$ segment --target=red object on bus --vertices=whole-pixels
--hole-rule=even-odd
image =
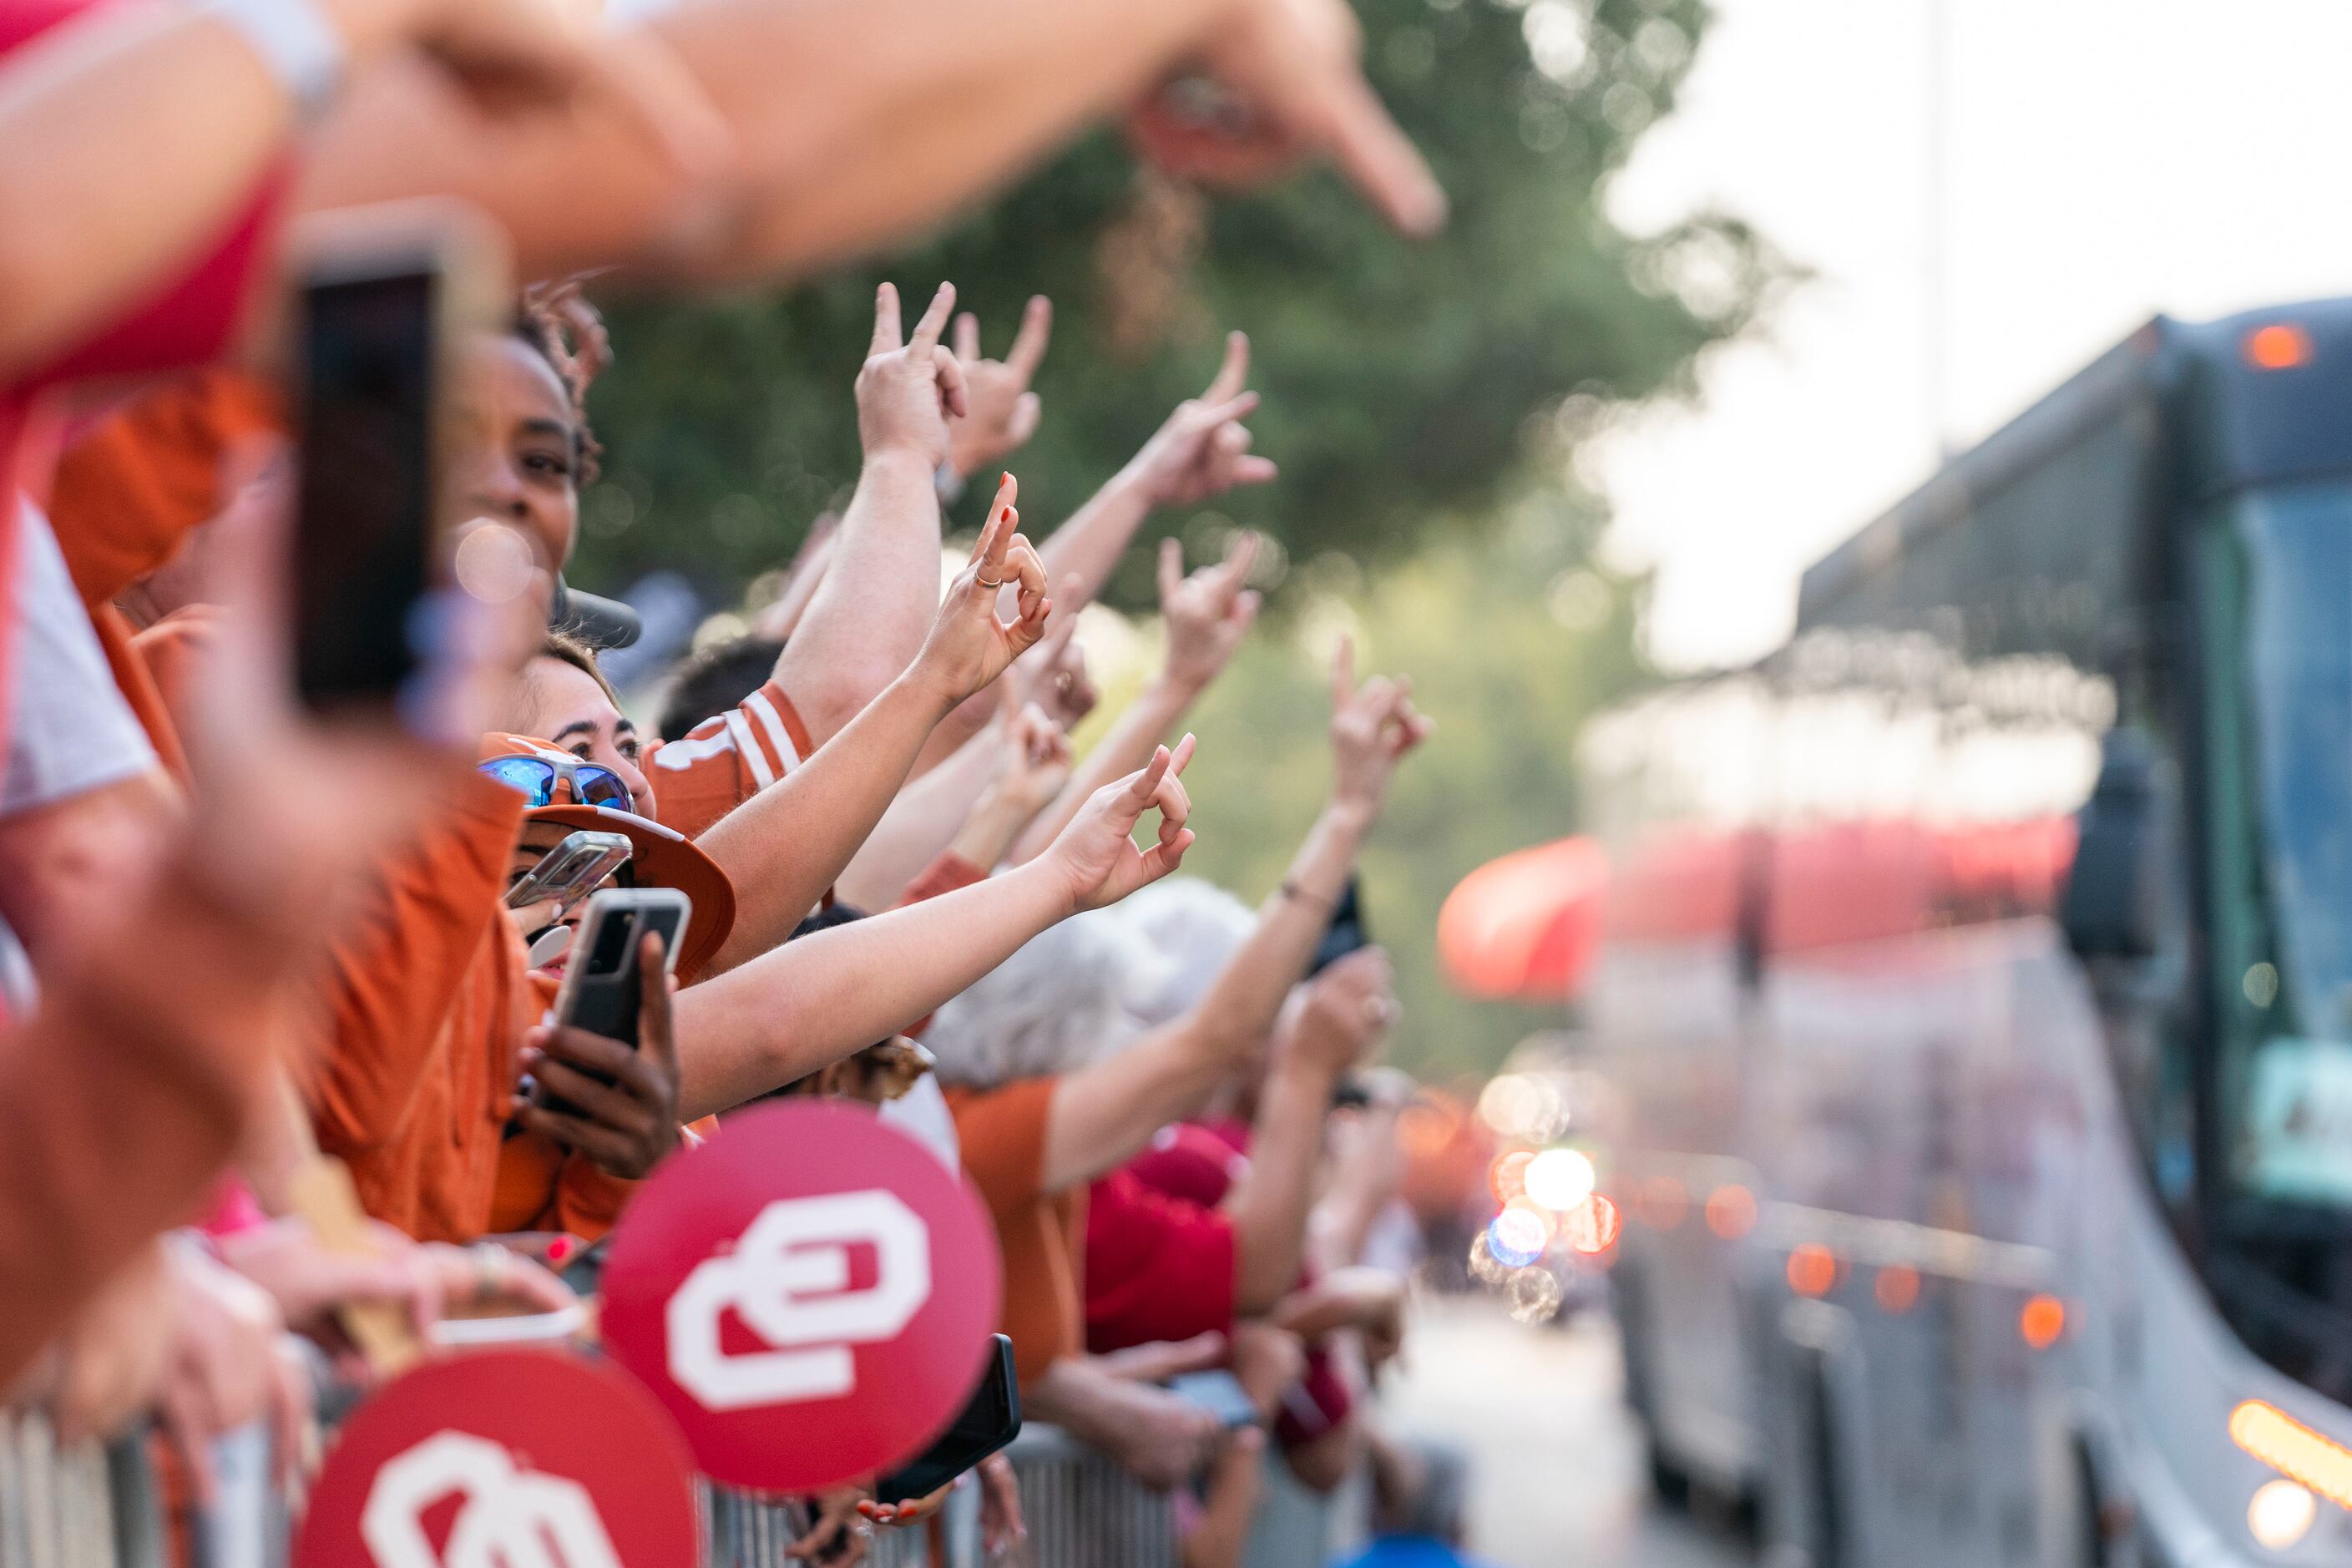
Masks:
[[[1608,878],[1607,858],[1598,844],[1587,837],[1570,837],[1502,857],[1468,874],[1444,900],[1437,924],[1438,951],[1448,978],[1456,987],[1474,995],[1538,1002],[1562,1002],[1581,986],[1599,942],[1603,890]]]
[[[299,1568],[442,1568],[445,1563],[559,1562],[573,1568],[695,1568],[700,1546],[689,1455],[675,1426],[643,1388],[618,1369],[549,1350],[515,1350],[460,1355],[423,1364],[372,1395],[345,1425],[311,1493],[294,1558]]]
[[[1000,1261],[991,1224],[975,1193],[926,1148],[861,1107],[794,1100],[733,1115],[706,1146],[668,1160],[636,1194],[614,1234],[604,1279],[603,1327],[608,1350],[670,1410],[704,1472],[729,1485],[761,1491],[809,1492],[893,1468],[920,1452],[966,1404],[982,1372],[999,1312]]]

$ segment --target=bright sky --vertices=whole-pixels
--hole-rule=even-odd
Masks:
[[[1752,339],[1721,351],[1702,367],[1703,406],[1658,410],[1607,437],[1594,460],[1617,510],[1612,557],[1659,568],[1651,651],[1675,668],[1747,660],[1786,635],[1801,568],[1919,482],[1933,465],[1926,325],[1927,0],[1716,0],[1717,13],[1675,115],[1651,131],[1610,194],[1613,215],[1644,232],[1708,202],[1745,216],[1815,274]],[[1949,437],[1963,445],[1979,438],[2158,310],[2194,320],[2264,303],[2352,291],[2352,5],[2341,0],[1945,0],[1948,170],[1944,403]]]

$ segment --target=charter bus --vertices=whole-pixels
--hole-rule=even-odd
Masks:
[[[1603,940],[1582,1009],[1618,1106],[1605,1177],[1626,1215],[1613,1281],[1632,1398],[1663,1490],[1699,1484],[1758,1500],[1776,1566],[2352,1563],[2352,300],[2263,310],[2208,324],[2152,321],[1810,569],[1790,641],[1756,667],[1653,692],[1595,721],[1578,747],[1588,815],[1612,855]]]

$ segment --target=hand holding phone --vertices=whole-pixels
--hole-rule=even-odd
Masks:
[[[1022,1418],[1010,1337],[1001,1333],[992,1336],[992,1343],[980,1381],[967,1405],[944,1434],[926,1451],[902,1468],[876,1480],[875,1501],[887,1506],[929,1496],[1011,1443],[1022,1428]]]
[[[520,1125],[587,1155],[602,1171],[633,1180],[647,1174],[677,1143],[678,1075],[668,973],[689,911],[685,895],[668,888],[605,891],[592,898],[550,1022],[529,1036],[522,1059],[527,1076],[512,1107]]]
[[[509,909],[520,909],[549,900],[566,907],[597,887],[631,858],[631,844],[624,835],[581,830],[569,834],[509,889],[505,901]]]

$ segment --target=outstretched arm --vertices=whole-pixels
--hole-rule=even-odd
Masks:
[[[1163,750],[1149,768],[1101,792],[1050,853],[1013,873],[801,939],[679,994],[677,1012],[682,1074],[680,1115],[690,1119],[730,1109],[902,1030],[971,984],[1042,930],[1073,913],[1117,900],[1176,868],[1192,837],[1182,826],[1190,808],[1175,775],[1181,763]],[[1161,813],[1159,840],[1150,852],[1139,851],[1129,837],[1144,812],[1156,806]]]
[[[967,565],[955,581],[915,662],[828,744],[778,783],[760,791],[704,832],[697,842],[728,874],[739,892],[735,922],[710,971],[732,968],[782,943],[847,865],[901,786],[913,759],[937,722],[963,696],[994,679],[1019,653],[1037,641],[1051,606],[1035,556],[1017,532],[1009,483]],[[1001,584],[1017,581],[1015,620],[999,621],[995,607]]]
[[[1181,571],[1181,544],[1172,538],[1161,542],[1160,588],[1167,650],[1161,672],[1127,708],[1086,758],[1061,795],[1021,834],[1009,857],[1016,864],[1041,851],[1095,787],[1139,765],[1164,734],[1173,728],[1227,664],[1254,623],[1261,596],[1244,586],[1257,548],[1257,535],[1243,533],[1222,562],[1186,577]]]
[[[858,484],[830,548],[826,568],[775,665],[775,679],[791,697],[818,747],[841,730],[908,666],[937,611],[940,523],[933,476],[949,451],[949,419],[965,409],[965,386],[958,361],[940,342],[956,296],[952,285],[943,285],[903,345],[897,290],[887,282],[878,289],[870,353],[857,377],[856,395],[864,462]]]
[[[1225,1201],[1236,1235],[1235,1311],[1243,1317],[1269,1312],[1298,1283],[1314,1197],[1313,1188],[1334,1089],[1341,1078],[1370,1054],[1396,1016],[1389,963],[1379,949],[1362,949],[1336,963],[1304,987],[1299,1004],[1279,1044],[1258,1104],[1248,1172]]]
[[[545,277],[627,259],[674,276],[747,279],[803,271],[899,237],[986,193],[1048,153],[1087,121],[1135,100],[1177,60],[1196,56],[1278,148],[1273,164],[1304,152],[1330,151],[1401,225],[1423,231],[1442,216],[1443,198],[1361,79],[1345,0],[1181,0],[1139,7],[1114,0],[1019,0],[981,7],[897,0],[700,0],[629,31],[665,41],[717,106],[733,137],[734,168],[723,184],[689,191],[603,114],[584,113],[569,126],[488,127],[438,79],[414,70],[374,71],[330,129],[310,174],[308,203],[322,206],[437,192],[463,195],[509,228],[526,277]]]
[[[1139,1152],[1160,1125],[1195,1112],[1265,1037],[1321,936],[1366,835],[1377,820],[1394,766],[1428,731],[1398,684],[1377,677],[1357,689],[1350,649],[1343,643],[1333,670],[1335,779],[1329,804],[1310,829],[1281,885],[1264,905],[1255,931],[1222,970],[1197,1007],[1129,1047],[1060,1080],[1047,1129],[1044,1188],[1057,1192],[1102,1175]]]

